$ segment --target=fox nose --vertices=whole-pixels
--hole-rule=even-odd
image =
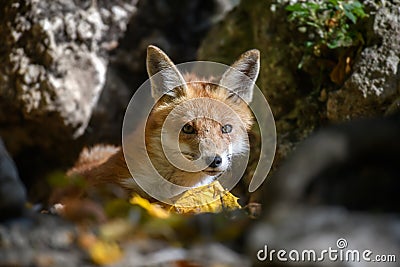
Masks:
[[[222,164],[222,160],[221,156],[217,155],[214,157],[206,157],[206,163],[209,167],[213,168],[217,168],[218,167]]]

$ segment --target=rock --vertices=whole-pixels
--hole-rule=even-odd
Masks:
[[[195,264],[199,266],[229,266],[233,267],[246,266],[250,266],[250,261],[242,255],[218,243],[210,242],[192,246],[188,248],[183,248],[171,247],[167,244],[163,244],[165,247],[149,253],[138,253],[138,245],[131,245],[125,246],[125,251],[126,251],[124,259],[117,263],[110,266],[114,267],[133,266],[133,267],[140,266],[145,266],[164,265],[170,263],[178,263],[182,265],[189,264]]]
[[[97,104],[93,109],[93,113],[85,133],[84,139],[87,146],[101,143],[121,145],[122,131],[122,124],[126,108],[127,107],[133,91],[131,89],[128,85],[122,78],[117,69],[111,64],[108,69],[106,76],[106,82]]]
[[[39,266],[43,267],[50,266],[94,266],[88,264],[85,252],[79,248],[75,241],[78,235],[74,226],[54,216],[36,214],[31,218],[27,218],[7,224],[0,224],[0,266]],[[86,260],[85,265],[83,262]]]
[[[363,50],[355,63],[353,72],[340,90],[329,93],[329,97],[327,103],[327,116],[329,120],[337,122],[354,118],[380,115],[384,114],[391,104],[395,102],[400,95],[399,75],[400,57],[400,3],[397,1],[391,2],[389,1],[377,9],[371,19],[373,20],[371,29],[367,33],[371,40],[367,47]]]
[[[41,1],[3,1],[0,8],[1,18],[1,35],[4,41],[1,55],[3,64],[0,70],[0,121],[7,124],[1,130],[5,140],[13,140],[10,144],[10,150],[14,154],[24,147],[36,145],[48,148],[64,141],[74,139],[82,135],[88,123],[94,106],[105,83],[108,58],[108,52],[125,30],[131,14],[135,11],[133,1],[100,1],[96,4],[89,1],[84,1],[77,4],[73,1],[61,1],[53,1],[51,5]]]
[[[0,140],[0,211],[0,220],[9,218],[21,215],[25,205],[26,201],[26,192],[23,184],[19,179],[18,173],[15,165],[8,153],[1,139]]]

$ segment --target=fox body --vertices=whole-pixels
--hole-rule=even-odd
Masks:
[[[187,75],[182,75],[165,53],[155,46],[149,46],[147,53],[147,69],[150,77],[152,94],[155,103],[147,120],[144,124],[145,131],[134,131],[127,139],[129,151],[123,151],[122,147],[98,146],[83,151],[75,167],[69,171],[69,175],[77,174],[85,177],[94,185],[101,183],[115,183],[128,190],[146,195],[133,178],[128,168],[126,160],[135,162],[139,174],[146,178],[149,186],[163,190],[167,190],[166,185],[170,183],[185,187],[194,187],[210,183],[231,167],[232,157],[246,152],[247,132],[252,125],[252,114],[248,106],[252,96],[254,83],[257,78],[259,70],[259,50],[251,50],[243,54],[222,77],[217,83],[200,79],[191,74]],[[148,157],[156,170],[166,182],[152,179],[152,173],[144,162],[144,156]],[[175,157],[183,162],[183,168],[171,163],[171,158],[167,156]],[[146,151],[138,151],[138,145],[144,136]],[[176,194],[181,192],[172,192]]]

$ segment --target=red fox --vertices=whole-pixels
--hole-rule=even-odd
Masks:
[[[149,46],[147,50],[147,69],[151,84],[151,94],[156,101],[145,125],[145,143],[148,156],[155,168],[165,180],[180,186],[195,187],[211,183],[231,166],[233,156],[243,153],[249,148],[244,145],[248,131],[253,123],[252,113],[247,104],[252,100],[253,88],[259,72],[260,62],[259,51],[255,49],[245,52],[231,67],[236,70],[228,69],[217,84],[209,81],[202,81],[190,74],[183,75],[165,53],[160,49],[154,46]],[[102,146],[96,146],[91,149],[86,149],[82,152],[76,165],[67,174],[84,176],[93,185],[104,183],[114,183],[131,192],[135,192],[148,197],[132,177],[125,160],[122,147]],[[169,142],[173,142],[173,135],[168,131],[162,131],[163,125],[171,111],[178,107],[178,111],[170,119],[180,125],[178,136],[178,147],[180,151],[172,151],[180,154],[190,162],[200,162],[204,165],[203,169],[196,171],[189,171],[178,168],[169,161],[163,151],[169,147]],[[135,150],[134,144],[139,137],[134,134],[131,138],[132,150]],[[160,72],[160,79],[152,80],[152,76]],[[162,134],[165,141],[164,147],[161,143]],[[140,156],[132,160],[142,161]],[[225,108],[217,103],[222,103],[229,108]],[[198,98],[197,102],[190,101]]]

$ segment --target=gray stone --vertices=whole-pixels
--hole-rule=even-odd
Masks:
[[[87,261],[87,256],[83,250],[76,245],[77,233],[76,228],[72,225],[55,216],[37,214],[28,218],[17,220],[7,224],[0,224],[0,265],[5,266],[95,266]]]
[[[0,140],[0,212],[0,219],[8,219],[12,217],[21,215],[26,201],[26,192],[24,187],[22,183],[19,179],[18,173],[14,163],[8,153],[1,139]]]
[[[129,0],[103,1],[73,1],[61,0],[49,2],[32,0],[23,2],[10,0],[3,1],[0,7],[0,22],[1,28],[0,35],[3,39],[1,58],[3,63],[0,69],[0,121],[4,126],[0,130],[13,155],[26,146],[48,147],[61,145],[82,135],[87,125],[105,82],[110,50],[115,47],[119,37],[123,34],[130,17],[135,10],[135,1]]]

